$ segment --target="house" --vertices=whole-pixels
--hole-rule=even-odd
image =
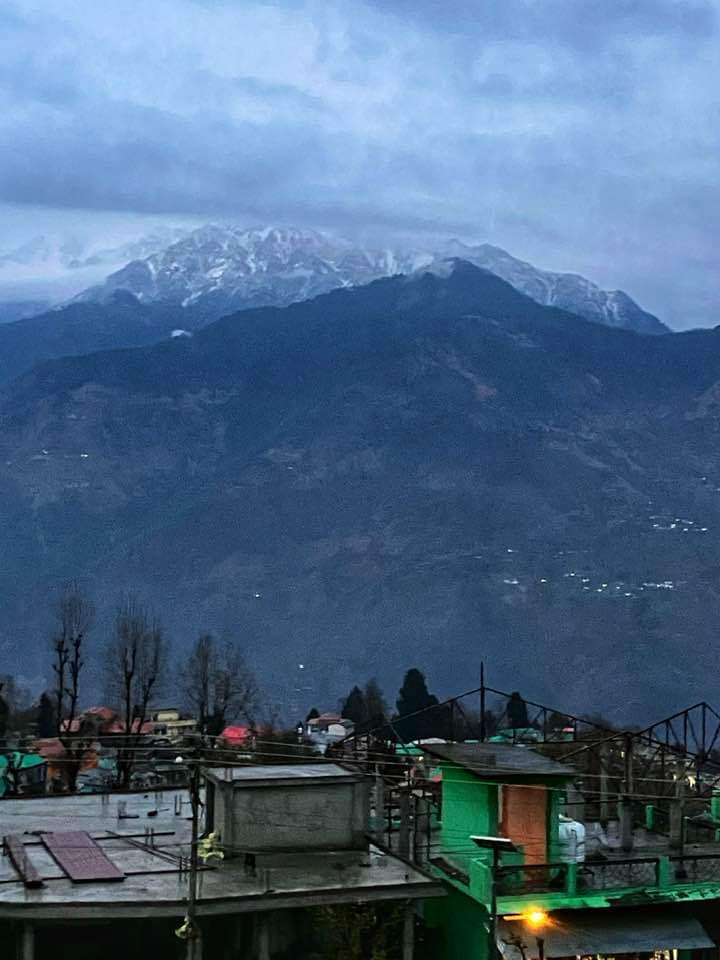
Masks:
[[[156,736],[166,737],[172,741],[178,741],[187,735],[191,735],[197,732],[198,723],[196,719],[183,717],[181,712],[176,708],[170,707],[158,709],[152,712],[153,731]]]
[[[329,713],[324,713],[319,716],[308,720],[305,726],[305,735],[323,754],[329,746],[336,743],[353,733],[354,727],[352,721],[342,718],[339,714]]]
[[[212,759],[203,771],[206,823],[200,822],[201,852],[209,857],[196,874],[188,871],[193,805],[187,790],[148,794],[68,796],[3,802],[4,845],[10,856],[0,858],[0,941],[22,960],[46,960],[57,955],[112,960],[143,954],[161,960],[177,959],[189,930],[201,934],[204,956],[220,960],[307,960],[318,953],[313,941],[323,923],[351,922],[365,911],[387,909],[399,918],[405,955],[410,958],[417,905],[446,894],[441,881],[368,838],[368,780],[352,768],[331,762],[217,767]],[[197,895],[195,926],[185,921],[192,878]],[[344,911],[338,917],[327,919],[329,911]]]
[[[433,872],[447,885],[448,897],[426,903],[426,922],[433,928],[435,956],[440,960],[484,960],[496,956],[493,941],[505,960],[524,960],[542,955],[554,958],[601,955],[676,956],[672,951],[716,950],[720,939],[720,926],[715,918],[720,908],[720,843],[715,841],[690,845],[676,835],[664,836],[649,829],[651,816],[637,824],[637,807],[622,798],[617,801],[619,819],[600,825],[581,821],[575,807],[566,805],[579,771],[524,745],[480,743],[424,746],[441,770],[441,820],[431,859]]]

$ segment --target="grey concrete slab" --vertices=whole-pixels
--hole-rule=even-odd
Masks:
[[[10,799],[0,800],[0,835],[15,834],[42,830],[47,831],[85,830],[93,834],[108,830],[124,833],[143,833],[145,827],[189,833],[190,804],[188,791],[184,790],[170,790],[147,793],[121,793],[105,795],[97,794]],[[183,801],[182,815],[176,816],[174,812],[176,795]],[[128,812],[137,819],[120,819],[119,814],[123,802]],[[152,810],[157,811],[155,816],[147,816]]]
[[[288,764],[250,765],[227,767],[209,768],[208,775],[212,778],[228,782],[246,782],[259,780],[292,779],[301,780],[321,778],[357,778],[359,774],[333,763],[309,763],[305,764]]]
[[[199,915],[229,914],[287,907],[364,900],[411,898],[444,895],[441,884],[390,854],[372,847],[369,852],[345,851],[317,854],[296,853],[266,858],[258,863],[257,876],[248,877],[241,861],[230,861],[199,875]],[[151,873],[127,876],[121,883],[94,883],[75,885],[65,878],[49,880],[44,888],[28,891],[21,882],[0,884],[0,917],[65,918],[71,915],[73,919],[125,916],[180,916],[184,910],[188,887],[188,875],[167,871],[173,868],[158,860]],[[139,864],[137,852],[114,847],[103,847],[122,870]]]

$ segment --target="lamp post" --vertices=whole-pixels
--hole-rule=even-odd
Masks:
[[[497,943],[497,894],[496,877],[502,852],[516,852],[518,847],[508,838],[479,835],[473,835],[469,838],[478,847],[482,849],[488,849],[492,851],[491,879],[490,890],[491,895],[490,910],[490,927],[489,932],[491,940],[490,956],[494,957],[498,956]]]

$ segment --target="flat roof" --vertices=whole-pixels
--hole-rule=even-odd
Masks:
[[[445,895],[442,883],[386,851],[371,846],[368,850],[346,850],[257,855],[255,876],[248,876],[242,856],[202,870],[198,879],[198,915],[208,916],[348,902],[421,898]],[[26,889],[8,858],[0,858],[0,919],[115,919],[135,917],[182,917],[185,911],[189,877],[167,858],[189,854],[189,845],[167,837],[158,837],[156,851],[128,838],[100,838],[96,840],[107,857],[126,875],[121,882],[98,881],[75,885],[62,872],[38,838],[23,838],[28,859],[45,883],[38,889]]]
[[[578,774],[576,770],[545,756],[526,746],[495,743],[455,744],[432,744],[423,744],[422,751],[435,759],[452,763],[485,779],[519,778],[525,776],[562,778],[569,780],[575,778]]]
[[[185,789],[160,790],[105,794],[50,795],[36,797],[1,799],[0,804],[0,833],[4,835],[71,830],[78,829],[93,833],[111,831],[121,833],[143,833],[146,827],[189,836],[191,810],[189,792]],[[127,817],[120,816],[124,807]],[[180,812],[176,814],[176,803]]]
[[[276,764],[256,765],[252,764],[215,768],[206,771],[206,775],[212,779],[223,780],[227,782],[242,782],[272,780],[292,780],[342,778],[352,779],[357,777],[358,773],[334,763],[309,763],[305,764]]]

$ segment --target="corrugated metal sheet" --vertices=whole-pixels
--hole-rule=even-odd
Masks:
[[[124,879],[125,875],[105,854],[87,832],[76,832],[47,833],[42,835],[42,842],[58,864],[74,883],[100,881],[119,881]]]
[[[517,779],[524,776],[555,777],[569,780],[578,775],[576,770],[545,756],[526,746],[492,743],[464,744],[433,744],[423,744],[423,752],[440,760],[451,762],[487,780],[513,778]]]

